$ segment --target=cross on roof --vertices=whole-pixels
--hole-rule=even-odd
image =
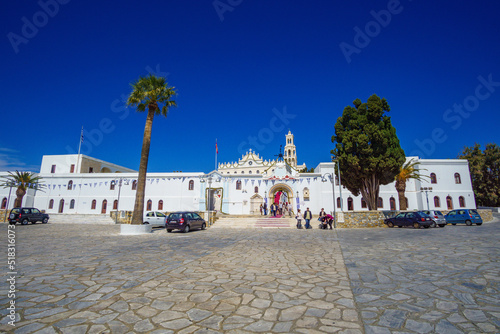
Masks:
[[[280,150],[278,155],[274,155],[278,157],[277,161],[283,161],[283,154],[281,153],[282,149],[282,145],[280,145]]]

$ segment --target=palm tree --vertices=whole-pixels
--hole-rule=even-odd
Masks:
[[[143,217],[145,190],[146,177],[149,154],[150,149],[151,135],[153,119],[155,115],[162,115],[166,117],[170,107],[176,107],[176,102],[172,99],[176,94],[174,87],[169,87],[165,78],[155,76],[151,74],[146,77],[141,77],[135,82],[131,84],[133,90],[127,100],[127,105],[136,106],[137,112],[143,112],[147,110],[147,115],[143,139],[135,203],[131,224],[143,224]]]
[[[428,176],[419,173],[420,169],[414,168],[421,163],[410,158],[410,160],[406,162],[400,167],[400,171],[395,177],[396,182],[395,186],[398,193],[399,205],[400,210],[407,210],[407,204],[405,196],[406,182],[411,179],[415,179],[423,182],[423,178]]]
[[[35,175],[35,173],[29,172],[24,172],[14,171],[16,173],[8,172],[10,175],[2,177],[2,180],[0,184],[3,188],[7,188],[17,186],[16,195],[16,199],[14,203],[14,207],[21,207],[22,205],[23,198],[27,192],[27,188],[39,189],[41,185],[41,177]]]

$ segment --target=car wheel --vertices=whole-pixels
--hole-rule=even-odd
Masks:
[[[23,225],[27,225],[29,222],[29,220],[27,219],[23,219],[25,220],[22,220],[21,224]]]
[[[167,229],[167,232],[170,233],[172,232],[172,229]]]
[[[188,225],[186,225],[183,231],[184,233],[188,233],[190,230],[190,226]]]
[[[48,222],[48,218],[43,218],[42,222],[43,224],[47,224]]]
[[[202,223],[201,228],[201,230],[205,230],[206,228],[206,223]]]
[[[149,222],[143,222],[143,225],[149,225]]]
[[[475,225],[479,226],[483,224],[482,223],[478,223]]]
[[[417,222],[416,221],[413,225],[413,226],[415,229],[419,229],[420,228],[420,224]]]
[[[436,227],[436,223],[433,221],[430,226],[430,227],[435,228]]]
[[[446,224],[440,224],[439,227],[441,228],[445,227]]]
[[[15,225],[16,224],[15,220],[14,222],[9,222],[10,225]]]
[[[471,226],[472,224],[472,222],[470,220],[466,220],[465,223],[467,226]]]

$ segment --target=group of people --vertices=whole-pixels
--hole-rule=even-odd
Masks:
[[[292,204],[288,202],[278,204],[274,203],[269,207],[270,215],[270,216],[275,217],[279,215],[280,216],[284,217],[288,213],[289,217],[292,217],[293,213],[293,209]],[[268,214],[268,208],[267,203],[264,203],[260,205],[260,211],[261,215],[263,215],[267,216]]]
[[[305,221],[305,229],[312,229],[310,222],[312,218],[312,214],[309,208],[308,207],[302,216],[301,211],[299,208],[295,218],[297,219],[297,227],[298,229],[302,229],[302,217]],[[318,220],[320,221],[319,228],[322,229],[332,229],[332,225],[335,218],[331,215],[326,213],[323,208],[322,208],[319,214],[319,216]]]

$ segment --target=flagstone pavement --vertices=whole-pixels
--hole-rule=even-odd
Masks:
[[[16,312],[15,326],[9,325],[8,269],[4,266],[0,284],[1,332],[18,333],[494,333],[500,332],[500,225],[498,221],[480,226],[448,226],[444,228],[420,229],[403,228],[318,230],[274,229],[212,229],[182,233],[168,233],[163,229],[155,229],[153,234],[136,236],[121,236],[117,225],[36,224],[15,227],[16,272],[15,276]],[[3,261],[7,262],[7,224],[0,224],[0,232],[3,236]]]

